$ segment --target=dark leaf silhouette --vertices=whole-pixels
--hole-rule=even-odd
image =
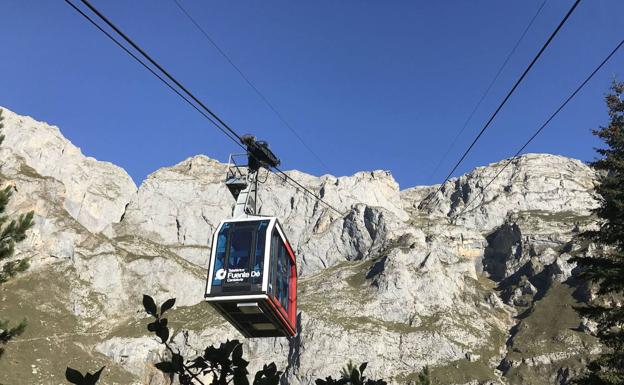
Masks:
[[[85,380],[83,375],[78,371],[72,368],[68,367],[66,369],[65,376],[67,380],[68,381],[73,384],[79,385],[83,385]]]
[[[88,372],[83,376],[79,371],[67,366],[65,374],[66,379],[71,383],[77,385],[95,385],[98,381],[102,372],[105,367],[100,368],[97,372],[93,373],[93,374]]]
[[[232,355],[232,361],[234,365],[239,366],[246,367],[248,363],[247,361],[243,359],[243,351],[242,344],[240,344],[233,350]]]
[[[91,373],[87,373],[85,376],[85,384],[88,385],[95,385],[99,379],[104,367],[102,367],[96,372],[92,374]]]
[[[248,371],[243,367],[238,367],[234,369],[233,376],[234,385],[249,385],[249,382],[247,378]]]
[[[178,372],[182,372],[184,369],[184,360],[182,356],[180,354],[174,353],[172,356],[172,365],[175,371]]]
[[[190,369],[206,369],[208,368],[208,364],[206,362],[203,357],[196,357],[196,358],[192,360],[190,365],[187,367]]]
[[[157,308],[155,303],[152,297],[148,295],[143,295],[143,305],[146,312],[151,315],[155,317],[157,317]]]
[[[169,330],[167,326],[167,319],[158,320],[161,321],[157,323],[156,335],[160,338],[162,343],[166,343],[168,341],[169,337]]]
[[[278,385],[280,377],[282,373],[279,371],[277,371],[276,364],[272,363],[268,365],[263,365],[263,369],[257,372],[254,379],[253,385]]]
[[[169,361],[164,361],[162,362],[156,363],[155,366],[156,368],[165,373],[175,373],[175,371],[173,363]]]
[[[164,346],[170,359],[154,364],[157,369],[168,375],[172,382],[177,377],[180,385],[249,385],[248,361],[243,358],[244,352],[242,343],[237,340],[228,340],[217,346],[213,345],[205,348],[203,354],[190,359],[185,358],[177,349],[169,343],[170,333],[167,318],[162,318],[162,314],[173,307],[176,299],[170,299],[161,304],[160,315],[151,296],[143,295],[143,305],[146,311],[156,319],[147,324],[147,330],[156,335]],[[335,380],[331,377],[315,380],[316,385],[388,385],[382,380],[373,381],[365,378],[362,374],[367,366],[366,362],[357,367],[350,362],[343,372],[343,378]],[[277,370],[276,363],[264,364],[262,370],[257,371],[253,378],[253,385],[279,385],[283,373]],[[67,368],[66,376],[69,381],[76,385],[95,385],[99,378],[103,368],[91,376],[88,372],[85,377],[74,369]],[[212,378],[209,383],[205,378]]]
[[[161,313],[160,311],[161,316],[168,310],[170,309],[174,306],[176,299],[174,298],[173,298],[166,300],[161,306]]]

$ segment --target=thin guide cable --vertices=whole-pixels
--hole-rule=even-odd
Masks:
[[[169,88],[182,98],[205,117],[214,125],[240,147],[246,150],[242,143],[241,136],[235,131],[221,120],[216,114],[209,109],[185,87],[159,64],[153,59],[139,46],[134,42],[101,13],[85,0],[80,0],[111,28],[160,71],[193,100],[207,112],[210,116],[207,115],[188,99],[182,95],[180,91],[176,89],[154,70],[150,67],[99,25],[90,17],[68,0],[63,0],[69,5],[127,53],[160,80]],[[344,214],[323,200],[311,191],[293,179],[282,171],[277,169],[283,176],[299,186],[304,192],[312,196],[342,216]],[[215,120],[222,124],[223,127],[216,123]]]
[[[486,89],[474,107],[461,128],[456,134],[454,138],[444,154],[432,172],[429,174],[428,179],[430,179],[434,176],[448,156],[450,152],[454,147],[462,133],[463,133],[479,108],[488,95],[504,69],[532,26],[534,22],[541,12],[548,0],[544,0],[523,31],[521,35],[499,68]]]
[[[178,0],[172,0],[173,2],[186,17],[232,67],[240,76],[279,119],[294,135],[298,140],[316,160],[321,165],[329,172],[329,167],[303,139],[299,134],[260,90],[243,72],[207,32],[183,6]]]
[[[478,134],[453,167],[434,194],[439,193],[443,188],[445,184],[463,161],[487,129],[503,107],[507,102],[532,68],[555,37],[580,3],[580,0],[576,0],[569,10],[532,60],[496,109]]]
[[[619,43],[606,57],[565,100],[550,116],[516,152],[484,187],[474,198],[469,201],[461,212],[454,217],[455,219],[463,215],[469,209],[470,205],[480,197],[484,197],[484,192],[493,182],[512,162],[518,158],[520,154],[543,130],[555,117],[585,86],[594,76],[611,58],[624,44],[624,40],[621,40]]]

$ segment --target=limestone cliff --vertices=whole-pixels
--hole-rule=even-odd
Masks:
[[[280,217],[298,256],[300,332],[297,338],[249,340],[244,343],[253,368],[273,360],[284,371],[287,384],[311,384],[314,378],[337,374],[347,361],[369,361],[369,376],[385,378],[393,383],[409,383],[424,365],[430,365],[437,384],[563,384],[599,346],[570,306],[583,297],[586,289],[575,280],[575,266],[567,262],[573,254],[586,252],[592,245],[576,245],[572,236],[595,223],[589,210],[596,205],[594,171],[579,161],[554,155],[528,154],[514,161],[486,191],[482,190],[504,162],[483,166],[442,186],[423,186],[402,190],[386,171],[362,172],[347,177],[313,176],[292,170],[288,174],[345,213],[340,216],[271,174],[259,193],[261,212]],[[31,258],[34,266],[26,273],[0,289],[0,311],[4,318],[29,317],[30,325],[25,335],[8,346],[7,358],[0,360],[0,383],[59,384],[66,365],[92,370],[101,363],[108,367],[103,381],[108,384],[163,384],[167,382],[151,365],[163,352],[147,333],[139,299],[144,292],[160,300],[176,296],[178,305],[171,313],[177,347],[188,352],[201,351],[207,344],[241,336],[202,302],[210,237],[219,221],[230,214],[234,203],[223,183],[225,164],[199,155],[153,173],[137,188],[124,170],[85,156],[53,126],[4,110],[6,140],[0,149],[2,182],[16,187],[11,210],[35,210],[36,225],[18,252]],[[428,194],[436,204],[420,205]]]

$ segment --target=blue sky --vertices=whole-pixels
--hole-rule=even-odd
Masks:
[[[314,158],[176,7],[172,0],[91,0],[100,9],[146,49],[236,130],[268,140],[286,169],[297,169],[313,174],[349,175],[360,170],[389,169],[403,188],[441,181],[568,9],[573,1],[549,0],[487,98],[440,169],[432,176],[433,170],[542,0],[506,1],[241,1],[179,0],[327,164],[328,170]],[[224,161],[237,147],[61,1],[25,0],[4,2],[0,27],[0,105],[59,126],[64,134],[88,155],[120,165],[139,183],[151,172],[199,153]],[[579,7],[455,175],[511,155],[577,85],[624,36],[624,2],[617,0],[582,1]],[[614,76],[623,77],[624,52],[620,52],[526,151],[561,154],[587,161],[594,157],[593,147],[600,145],[589,131],[608,120],[602,98]]]

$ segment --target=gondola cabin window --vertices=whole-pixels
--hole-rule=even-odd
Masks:
[[[255,254],[254,259],[253,266],[252,283],[258,285],[262,285],[262,274],[264,266],[266,238],[266,231],[270,221],[261,221],[258,226],[258,232],[255,250]]]
[[[214,286],[220,286],[223,280],[220,273],[224,269],[229,233],[231,227],[231,223],[224,223],[218,235],[216,245],[215,261],[214,266],[214,271],[220,274],[214,274],[212,284]]]
[[[238,229],[238,231],[233,232],[228,259],[228,269],[236,271],[245,269],[248,267],[251,250],[252,236],[252,229],[248,227],[246,228]]]
[[[291,265],[287,250],[276,229],[274,231],[272,238],[272,244],[271,263],[274,268],[271,271],[271,275],[269,287],[269,292],[275,296],[288,315],[289,305],[289,297],[290,269]]]
[[[269,293],[273,295],[281,306],[286,316],[291,317],[295,317],[296,311],[296,266],[290,255],[291,252],[282,239],[277,229],[274,229],[272,236],[271,249],[271,267],[269,281]]]
[[[212,286],[215,290],[228,291],[261,291],[263,272],[266,230],[269,224],[268,220],[238,223],[224,223],[219,231],[216,241],[214,259],[214,264],[212,270]]]

